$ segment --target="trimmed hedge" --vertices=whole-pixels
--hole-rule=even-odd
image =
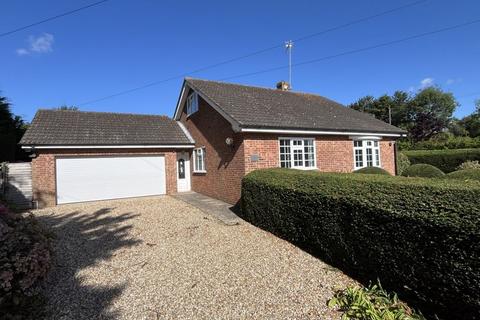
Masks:
[[[450,173],[445,176],[445,178],[449,179],[453,179],[468,180],[480,181],[480,169],[463,169],[465,170],[461,170]]]
[[[403,176],[410,177],[415,177],[436,178],[441,177],[445,175],[441,170],[434,166],[427,164],[415,164],[406,169],[402,174]]]
[[[410,167],[411,163],[409,159],[404,153],[400,152],[398,152],[397,155],[397,175],[402,175],[403,172],[409,167]]]
[[[472,319],[480,314],[480,204],[480,183],[449,180],[395,177],[376,175],[318,173],[284,169],[269,169],[251,172],[242,181],[242,215],[248,221],[302,247],[332,264],[364,281],[380,279],[386,288],[399,292],[401,297],[420,306],[423,312],[434,313],[453,319]]]
[[[421,150],[403,151],[404,154],[408,156],[409,159],[412,164],[418,164],[423,163],[432,165],[447,173],[455,171],[457,167],[467,160],[480,160],[480,149],[458,149],[454,150]]]
[[[355,171],[354,172],[354,173],[367,174],[374,174],[387,175],[391,175],[387,171],[381,168],[377,167],[367,167],[359,169]]]

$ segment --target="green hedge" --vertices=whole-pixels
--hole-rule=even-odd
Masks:
[[[436,167],[428,164],[414,164],[406,169],[402,174],[403,176],[410,177],[417,177],[434,178],[441,177],[445,175],[446,174]]]
[[[434,312],[452,319],[471,319],[480,313],[480,216],[479,211],[480,183],[438,179],[411,178],[355,174],[330,174],[283,169],[270,169],[251,172],[242,181],[242,215],[248,221],[304,248],[328,262],[365,281],[380,279],[386,288],[399,292],[401,297],[420,306],[423,312]]]
[[[355,171],[354,172],[354,173],[367,174],[375,174],[386,175],[390,175],[390,173],[383,169],[378,167],[367,167],[359,169]]]
[[[465,170],[460,170],[453,172],[450,173],[445,176],[445,178],[450,179],[458,179],[467,181],[468,180],[480,181],[480,169],[463,169]]]
[[[404,154],[407,155],[412,165],[413,164],[429,164],[434,166],[446,173],[455,171],[458,166],[464,162],[468,160],[480,160],[480,149],[458,149],[454,150],[421,150],[403,151]]]

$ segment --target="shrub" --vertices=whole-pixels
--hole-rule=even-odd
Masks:
[[[31,215],[25,217],[17,214],[10,213],[6,210],[2,210],[0,216],[0,311],[8,318],[27,318],[29,313],[28,309],[36,296],[35,290],[37,285],[45,276],[49,268],[51,260],[51,252],[49,240],[44,231],[38,224],[34,217]]]
[[[480,137],[474,137],[476,138],[468,137],[457,136],[452,136],[447,139],[441,138],[437,138],[429,140],[413,143],[409,140],[405,140],[399,141],[399,146],[401,150],[434,150],[457,149],[476,148],[480,148]]]
[[[375,167],[367,167],[359,169],[355,171],[354,172],[354,173],[367,174],[374,174],[387,175],[391,175],[387,171],[381,168]]]
[[[398,152],[397,157],[397,174],[400,175],[411,165],[409,158],[403,153],[402,152]]]
[[[417,177],[434,178],[441,177],[445,175],[442,171],[434,166],[427,164],[415,164],[406,169],[403,173],[403,176],[410,177]]]
[[[417,164],[421,163],[428,164],[435,166],[441,170],[446,173],[452,172],[456,170],[456,168],[464,162],[469,160],[473,161],[476,160],[480,160],[480,149],[458,149],[456,150],[431,150],[409,151],[404,152],[408,157],[412,164]]]
[[[328,301],[328,306],[332,308],[337,308],[343,312],[342,319],[368,320],[375,319],[416,320],[426,320],[422,315],[417,313],[411,309],[404,303],[399,300],[396,294],[390,294],[383,289],[379,282],[378,285],[363,287],[353,286],[336,292],[335,297]]]
[[[403,299],[422,307],[422,311],[433,313],[456,319],[471,319],[480,313],[480,231],[479,199],[480,195],[480,183],[450,180],[395,177],[376,175],[317,173],[283,169],[256,170],[244,177],[242,185],[242,215],[248,221],[302,247],[327,262],[364,281],[380,279],[385,288],[398,292]]]
[[[480,181],[480,169],[463,169],[465,170],[461,170],[450,173],[445,176],[445,178],[450,179],[455,179],[468,181],[469,180],[476,181]]]
[[[457,170],[476,169],[480,169],[480,162],[476,160],[474,161],[467,161],[463,163],[457,167]]]

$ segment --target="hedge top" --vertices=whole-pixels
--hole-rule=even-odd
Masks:
[[[434,178],[441,177],[445,175],[441,170],[434,166],[429,164],[414,164],[405,170],[402,174],[403,176],[412,177],[423,177]]]
[[[386,175],[390,175],[390,173],[383,169],[378,167],[367,167],[359,169],[355,171],[354,172],[354,173],[367,174],[375,174]]]
[[[316,197],[331,197],[349,199],[361,205],[381,207],[392,214],[436,221],[436,223],[451,223],[456,220],[456,225],[471,230],[475,228],[480,231],[480,220],[478,199],[480,199],[480,182],[443,179],[434,179],[377,175],[352,174],[348,173],[322,173],[315,171],[305,171],[275,168],[253,171],[244,177],[244,183],[251,183],[262,184],[266,187],[303,193],[307,197],[314,195]]]

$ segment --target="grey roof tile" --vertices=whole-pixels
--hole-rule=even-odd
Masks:
[[[21,145],[167,145],[192,144],[176,121],[165,116],[96,112],[90,112],[63,110],[38,110],[29,128],[20,141]]]
[[[368,114],[356,111],[324,97],[317,95],[291,91],[287,91],[205,80],[185,78],[187,84],[207,97],[232,118],[243,128],[301,129],[306,130],[319,130],[326,131],[390,133],[401,134],[406,133],[405,131],[375,118]]]

